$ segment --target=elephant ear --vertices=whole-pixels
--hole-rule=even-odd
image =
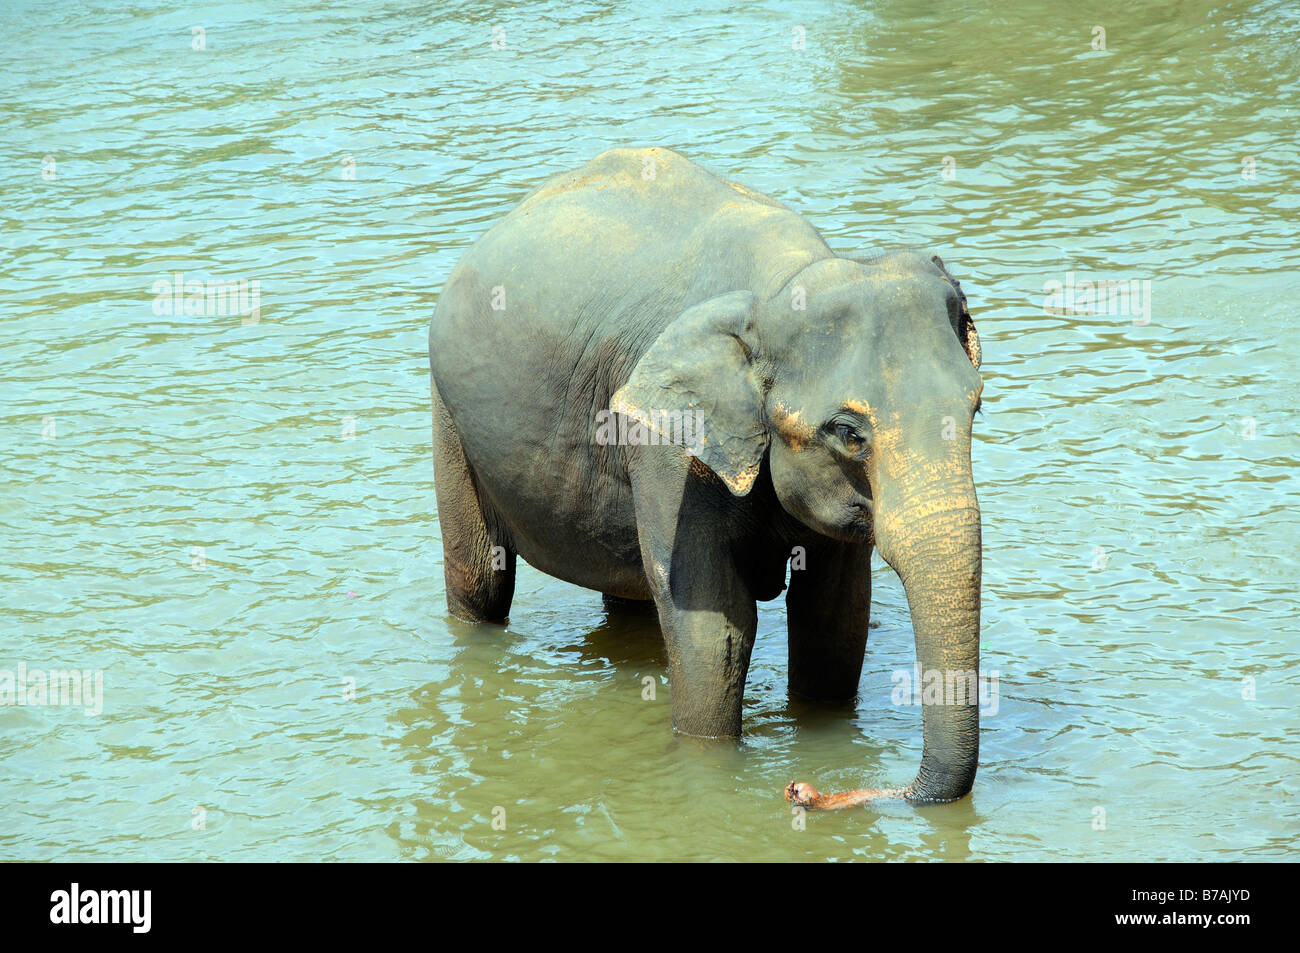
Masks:
[[[939,256],[935,255],[930,259],[939,269],[945,278],[953,287],[957,294],[960,305],[960,312],[956,332],[974,368],[978,371],[982,362],[982,354],[979,336],[967,305],[967,299],[958,281],[947,269]]]
[[[676,442],[680,435],[669,432],[674,421],[687,421],[686,449],[722,479],[735,496],[747,495],[755,482],[769,440],[763,423],[761,390],[753,363],[756,297],[748,292],[735,292],[707,300],[682,312],[663,332],[636,364],[627,383],[613,395],[609,408],[638,422],[668,442]]]

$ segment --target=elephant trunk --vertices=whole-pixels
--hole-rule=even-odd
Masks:
[[[903,798],[916,804],[955,801],[970,792],[976,774],[979,748],[979,663],[981,556],[980,514],[968,468],[948,481],[891,496],[888,492],[876,496],[875,542],[877,549],[903,580],[914,628],[923,712],[923,749],[921,766],[912,784],[903,789],[867,789],[822,795],[808,783],[792,782],[785,790],[787,800],[809,809],[832,810],[858,806],[880,798]]]
[[[921,767],[913,783],[903,792],[908,801],[941,802],[959,799],[971,790],[977,768],[979,745],[979,663],[981,572],[981,520],[970,470],[952,479],[903,494],[892,507],[888,493],[881,499],[876,521],[876,545],[883,558],[896,570],[904,586],[913,622],[923,710],[923,750]]]
[[[873,534],[876,549],[902,579],[914,628],[923,722],[923,753],[919,772],[909,787],[860,790],[824,795],[807,783],[793,781],[786,789],[786,799],[810,809],[839,809],[864,804],[879,798],[901,798],[918,803],[952,802],[970,793],[976,773],[979,749],[979,686],[981,559],[980,513],[971,470],[969,431],[922,445],[904,446],[895,432],[884,431],[871,474],[874,511]]]

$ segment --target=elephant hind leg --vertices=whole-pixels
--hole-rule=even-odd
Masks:
[[[431,380],[435,489],[444,556],[444,570],[447,606],[453,615],[472,622],[505,622],[511,605],[515,583],[516,555],[505,534],[485,512],[459,437],[448,412]]]

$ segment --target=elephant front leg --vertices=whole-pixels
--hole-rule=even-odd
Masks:
[[[868,634],[871,585],[869,543],[830,543],[794,548],[787,597],[789,668],[789,690],[792,695],[818,701],[841,701],[853,698],[858,690]]]
[[[756,603],[728,553],[712,544],[703,533],[679,539],[671,552],[642,542],[646,575],[651,583],[669,661],[673,728],[677,733],[697,737],[739,737],[741,730],[744,687],[757,627]]]
[[[709,593],[707,599],[682,598],[681,589],[656,600],[668,656],[672,699],[672,721],[675,732],[696,737],[740,737],[744,689],[757,626],[755,601],[721,583],[726,570],[707,572],[701,581],[710,586],[720,585],[720,591]],[[686,588],[692,588],[688,582],[681,583]]]
[[[745,678],[749,671],[749,657],[754,648],[754,634],[758,627],[754,603],[750,603],[748,620],[739,605],[735,610],[681,610],[677,606],[659,607],[659,618],[668,652],[668,677],[672,684],[672,728],[678,733],[695,737],[740,737],[742,708],[745,702]]]
[[[633,448],[629,463],[642,567],[657,610],[668,656],[674,732],[695,737],[738,737],[741,732],[743,693],[757,627],[757,610],[753,587],[746,580],[735,556],[746,544],[730,531],[740,523],[730,492],[698,463],[656,447]]]

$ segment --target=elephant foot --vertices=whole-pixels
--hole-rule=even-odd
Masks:
[[[889,788],[881,789],[862,789],[839,793],[821,794],[810,784],[803,782],[791,782],[785,789],[785,798],[792,803],[809,810],[838,810],[862,805],[878,799],[887,798],[907,798],[908,789]]]

